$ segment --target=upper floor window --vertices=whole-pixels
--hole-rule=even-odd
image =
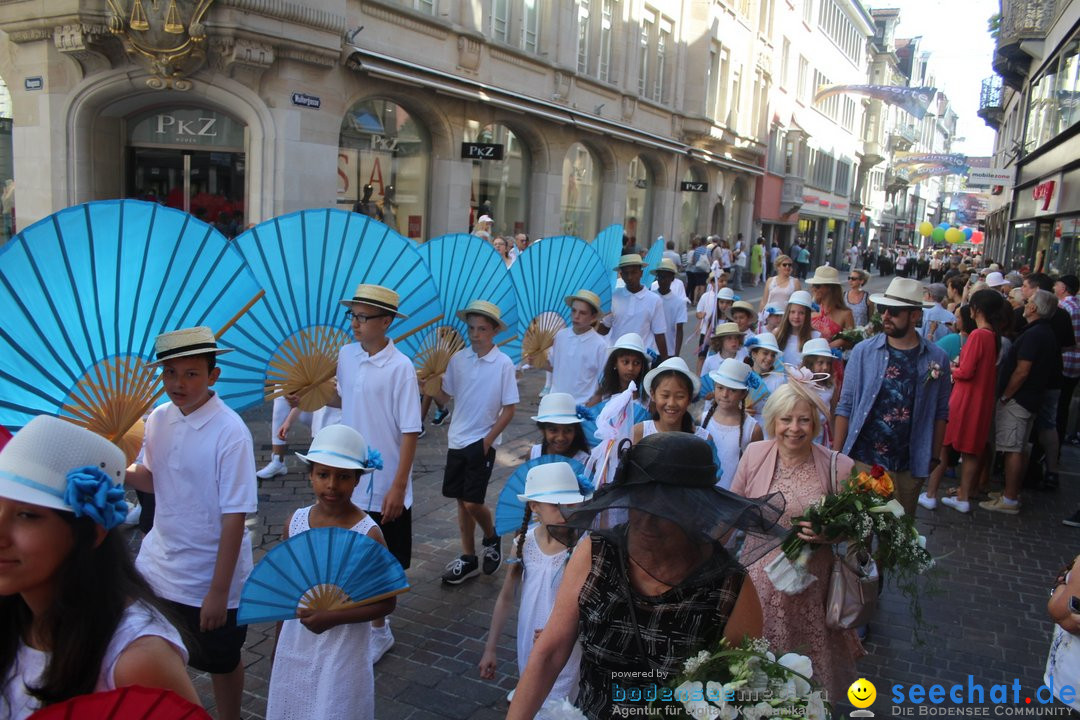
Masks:
[[[577,53],[577,71],[583,74],[588,72],[589,50],[590,10],[590,0],[578,0],[578,30]]]
[[[655,14],[647,9],[646,9],[641,21],[641,27],[639,39],[639,43],[640,63],[639,68],[638,91],[640,96],[645,97],[646,93],[647,83],[649,68],[649,48],[655,22]]]
[[[669,21],[662,19],[660,23],[656,49],[657,62],[654,77],[652,100],[660,102],[665,101],[666,62],[667,54],[671,46],[672,28]]]
[[[531,53],[540,52],[542,8],[543,0],[486,0],[487,10],[486,26],[491,40],[514,46]]]
[[[508,44],[510,37],[509,29],[510,25],[510,10],[509,6],[510,0],[491,0],[492,8],[490,19],[490,30],[492,38]]]
[[[423,13],[433,15],[435,8],[434,9],[435,0],[398,0],[405,6]]]
[[[612,37],[614,22],[614,0],[602,0],[602,4],[598,66],[598,73],[599,79],[605,82],[610,82],[610,66]]]
[[[812,94],[809,88],[810,80],[809,64],[805,57],[800,55],[798,63],[797,88],[797,98],[804,103],[808,103]]]
[[[780,65],[780,88],[787,88],[789,83],[789,74],[790,54],[791,42],[785,37],[782,42],[782,47]]]
[[[521,38],[521,47],[528,52],[536,53],[538,49],[539,23],[539,0],[523,0],[523,4]]]

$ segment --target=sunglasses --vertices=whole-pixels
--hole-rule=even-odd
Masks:
[[[904,308],[888,306],[884,306],[881,311],[882,315],[888,314],[893,316],[898,317],[911,312],[914,308]]]
[[[863,279],[859,276],[849,276],[848,280],[851,281],[859,281]]]
[[[792,267],[792,264],[790,263],[782,263],[781,262],[780,267]]]

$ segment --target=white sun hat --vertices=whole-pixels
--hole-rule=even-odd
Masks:
[[[626,333],[618,338],[614,344],[609,348],[608,355],[609,359],[613,352],[620,349],[631,350],[638,352],[647,358],[648,357],[643,339],[638,333]]]
[[[730,358],[723,360],[719,368],[711,372],[709,376],[716,384],[738,390],[747,390],[747,379],[751,371],[750,367],[743,362]]]
[[[554,392],[545,396],[540,400],[537,416],[532,417],[532,421],[559,424],[570,424],[581,423],[582,419],[577,415],[576,404],[573,396],[567,393]]]
[[[369,473],[381,468],[381,458],[376,450],[369,448],[363,436],[356,430],[346,425],[334,424],[325,427],[315,435],[307,454],[295,453],[300,459],[307,463],[316,463],[340,469],[359,470],[362,474]]]
[[[716,299],[718,300],[735,301],[735,294],[731,288],[724,287],[718,290],[716,294]]]
[[[808,291],[802,290],[797,290],[792,293],[787,304],[789,306],[793,304],[800,305],[812,309],[814,303],[812,297]]]
[[[563,462],[553,462],[535,466],[526,475],[524,493],[516,495],[521,502],[535,501],[560,505],[568,505],[584,502],[587,498],[581,494],[577,476],[569,463]]]
[[[692,400],[697,397],[700,391],[700,379],[690,371],[685,361],[680,357],[676,356],[667,359],[648,372],[644,378],[643,383],[646,394],[652,396],[652,384],[657,375],[664,372],[671,371],[677,372],[682,374],[690,380],[692,387]]]
[[[755,349],[765,349],[779,354],[780,350],[775,336],[770,332],[763,332],[748,339],[745,344],[747,348],[751,351]]]
[[[831,351],[828,340],[824,338],[813,338],[804,342],[802,353],[804,357],[808,355],[822,357],[835,358]]]

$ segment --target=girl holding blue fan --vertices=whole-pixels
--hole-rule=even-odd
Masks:
[[[267,720],[281,720],[303,717],[348,720],[374,717],[374,672],[370,651],[370,621],[387,616],[395,608],[396,599],[392,597],[377,602],[348,609],[315,611],[304,609],[297,610],[298,619],[280,623],[268,695]],[[381,531],[370,516],[352,502],[352,495],[362,475],[382,468],[381,458],[376,450],[369,448],[360,432],[344,425],[330,425],[315,435],[307,455],[297,454],[310,468],[310,478],[317,501],[314,505],[296,510],[287,521],[283,540],[315,528],[336,527],[361,533],[386,546]],[[348,670],[348,681],[341,681],[342,669]]]
[[[490,680],[495,678],[497,643],[520,587],[517,633],[518,676],[523,673],[534,643],[544,628],[553,607],[572,548],[555,539],[548,531],[549,526],[564,524],[560,508],[569,508],[588,499],[582,493],[588,492],[568,462],[554,462],[534,467],[527,473],[524,491],[517,499],[525,503],[524,519],[515,540],[516,558],[506,576],[495,605],[483,656],[479,664],[480,677]],[[573,701],[577,694],[580,647],[576,645],[569,659],[557,678],[548,696],[548,703],[557,703],[565,698]],[[534,516],[540,520],[530,528]],[[542,709],[536,718],[544,718]]]
[[[567,393],[550,393],[541,399],[537,416],[532,417],[542,434],[542,442],[533,445],[530,451],[529,460],[535,459],[543,455],[560,455],[577,460],[583,464],[588,461],[590,448],[582,428],[582,417],[578,415],[573,396]]]

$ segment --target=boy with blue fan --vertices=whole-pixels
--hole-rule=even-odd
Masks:
[[[326,720],[366,720],[374,718],[374,677],[370,623],[391,613],[396,605],[396,597],[389,597],[370,604],[331,610],[297,609],[298,619],[279,623],[267,704],[267,720],[287,720],[293,718],[318,718]],[[316,500],[315,504],[293,512],[286,523],[283,538],[295,537],[314,528],[341,528],[363,534],[385,546],[383,534],[370,515],[352,502],[362,476],[382,469],[382,459],[376,450],[369,447],[360,433],[346,425],[329,425],[316,434],[307,455],[296,455],[310,466],[309,475]]]
[[[219,719],[239,719],[244,679],[241,651],[246,635],[246,626],[237,626],[236,615],[241,589],[252,569],[252,545],[245,528],[246,514],[257,512],[257,488],[252,437],[243,420],[212,389],[220,374],[215,357],[230,350],[219,347],[211,330],[204,326],[164,333],[155,339],[155,363],[162,368],[161,380],[170,402],[157,407],[146,420],[142,462],[128,469],[127,479],[134,488],[155,494],[156,509],[153,529],[145,536],[135,566],[172,609],[191,637],[189,666],[211,674]]]

